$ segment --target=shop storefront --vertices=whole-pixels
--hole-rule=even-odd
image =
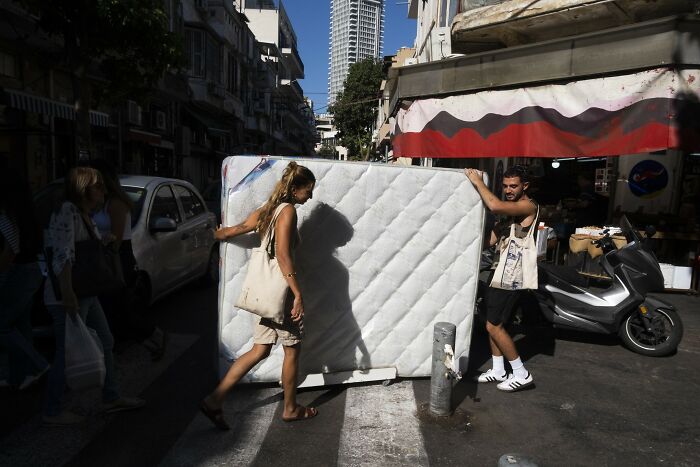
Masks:
[[[700,21],[679,16],[546,43],[485,53],[400,69],[390,85],[395,119],[392,140],[394,157],[433,158],[433,165],[457,167],[473,166],[487,170],[497,190],[504,170],[515,163],[528,165],[533,176],[533,196],[543,205],[543,220],[554,226],[561,243],[578,227],[613,225],[624,213],[638,225],[654,224],[658,229],[659,253],[664,261],[685,265],[698,256],[699,225],[697,159],[700,152],[700,48],[693,39],[700,38]]]

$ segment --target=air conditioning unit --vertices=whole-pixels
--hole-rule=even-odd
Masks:
[[[226,145],[227,139],[225,136],[219,135],[215,135],[217,136],[211,136],[212,146],[213,149],[218,151],[225,152],[226,150]]]
[[[418,58],[412,57],[414,58],[409,58],[404,61],[404,66],[413,65],[418,64]]]
[[[210,82],[207,82],[207,89],[209,94],[222,98],[225,97],[225,89],[223,86],[216,83],[212,81],[208,81]]]
[[[155,111],[155,125],[154,123],[155,128],[159,129],[160,130],[167,130],[166,113],[162,111]]]
[[[140,106],[134,101],[128,100],[127,103],[128,106],[127,111],[127,119],[128,123],[136,125],[142,125],[142,111]]]
[[[206,11],[208,8],[208,0],[194,0],[195,7],[199,10],[202,11]]]

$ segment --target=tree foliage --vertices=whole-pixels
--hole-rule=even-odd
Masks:
[[[169,67],[179,66],[182,62],[182,37],[170,31],[168,25],[169,18],[163,8],[163,0],[19,0],[25,7],[37,17],[38,26],[46,32],[62,39],[64,47],[64,61],[73,73],[80,73],[84,70],[99,69],[104,84],[96,90],[100,97],[119,99],[127,95],[140,94],[152,88]]]
[[[333,159],[335,157],[336,153],[336,152],[335,148],[327,144],[323,144],[316,153],[317,156],[323,158],[329,159]]]
[[[38,27],[61,41],[63,48],[62,63],[71,73],[77,118],[77,144],[80,149],[88,149],[90,145],[89,110],[93,101],[103,99],[110,102],[119,102],[127,98],[138,99],[150,91],[169,67],[179,66],[182,62],[182,37],[169,30],[168,17],[162,0],[16,0],[36,18]],[[94,76],[95,71],[99,71],[98,85],[91,85],[88,76]]]
[[[329,108],[329,112],[333,114],[335,125],[338,131],[338,137],[342,145],[348,148],[351,158],[367,160],[371,147],[372,127],[376,119],[378,96],[383,75],[381,62],[370,57],[364,60],[351,65],[344,83],[343,91],[337,95],[336,101]]]

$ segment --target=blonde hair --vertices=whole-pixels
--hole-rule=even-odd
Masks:
[[[79,207],[81,207],[86,198],[87,188],[96,184],[105,184],[100,172],[93,168],[81,166],[70,169],[67,174],[65,180],[65,195],[66,199]]]
[[[316,181],[314,174],[309,169],[294,162],[290,162],[285,169],[281,179],[279,180],[267,202],[263,206],[258,219],[256,230],[261,233],[266,232],[270,225],[275,209],[282,203],[294,203],[293,194],[293,189],[305,186]]]

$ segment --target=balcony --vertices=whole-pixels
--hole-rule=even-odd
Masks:
[[[302,102],[303,100],[303,91],[298,83],[296,79],[292,80],[286,79],[280,79],[280,88],[283,92],[287,93],[288,96],[296,98],[297,101]]]
[[[296,48],[294,47],[283,47],[281,51],[288,69],[293,79],[303,79],[305,75],[304,74],[304,66],[300,56]]]
[[[660,0],[653,2],[646,0],[543,0],[534,3],[530,0],[507,0],[498,4],[475,8],[471,8],[472,3],[467,0],[462,0],[462,12],[454,18],[451,30],[452,38],[452,51],[458,53],[472,53],[566,37],[682,13],[692,13],[694,9],[693,2],[681,0]]]

